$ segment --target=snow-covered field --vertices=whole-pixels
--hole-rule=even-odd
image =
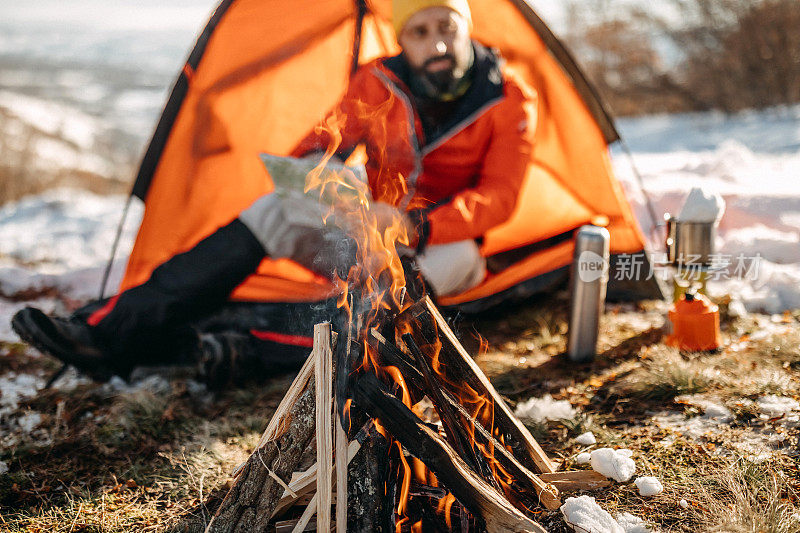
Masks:
[[[688,191],[699,186],[722,195],[728,207],[720,223],[716,248],[721,261],[730,261],[728,273],[710,284],[710,290],[717,294],[728,293],[742,301],[748,310],[778,313],[784,310],[800,308],[800,154],[800,105],[789,108],[743,113],[733,116],[712,113],[649,117],[620,120],[620,128],[633,153],[634,160],[659,216],[666,212],[677,215]],[[645,206],[645,200],[626,156],[618,149],[614,149],[614,161],[618,176],[622,179],[644,230],[649,236],[652,225]],[[736,267],[742,258],[748,268],[736,273]],[[659,251],[664,246],[659,241],[652,248]]]

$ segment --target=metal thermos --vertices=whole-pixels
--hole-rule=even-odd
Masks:
[[[576,236],[571,281],[571,295],[567,350],[569,358],[574,362],[589,362],[595,357],[599,328],[599,321],[602,314],[605,300],[608,277],[610,236],[608,230],[601,227],[586,225],[579,229]]]

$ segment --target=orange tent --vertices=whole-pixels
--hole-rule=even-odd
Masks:
[[[340,99],[356,66],[399,51],[390,22],[390,0],[224,0],[213,14],[179,76],[142,163],[132,194],[145,201],[145,213],[120,290],[145,282],[156,266],[192,246],[274,187],[258,156],[261,151],[285,156]],[[514,296],[526,296],[565,277],[571,260],[573,232],[581,225],[603,219],[611,234],[611,254],[643,253],[645,240],[609,164],[608,145],[619,138],[610,116],[564,47],[524,0],[471,0],[475,39],[498,49],[511,67],[538,91],[540,108],[534,160],[515,212],[508,221],[487,234],[482,249],[492,272],[480,286],[439,303],[477,310]],[[315,301],[331,296],[328,282],[289,260],[268,260],[231,295],[235,301]],[[653,282],[626,287],[629,296],[660,297]],[[614,295],[613,279],[608,294]]]

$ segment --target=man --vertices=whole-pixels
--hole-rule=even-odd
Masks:
[[[457,294],[480,284],[487,272],[477,244],[489,229],[505,221],[513,211],[531,153],[536,118],[534,93],[503,70],[498,55],[470,39],[471,15],[466,0],[394,0],[393,22],[402,54],[368,63],[355,73],[346,94],[327,122],[336,126],[310,134],[294,151],[298,156],[330,149],[344,160],[359,144],[365,145],[367,180],[374,204],[371,213],[382,224],[399,217],[427,284],[435,295]],[[258,359],[258,354],[233,353],[215,347],[214,338],[201,341],[189,323],[222,307],[231,291],[256,269],[263,257],[289,258],[324,276],[345,278],[355,256],[355,244],[347,234],[347,225],[325,218],[321,207],[304,198],[278,192],[262,197],[229,224],[217,230],[194,247],[159,266],[146,283],[123,292],[86,320],[50,318],[32,307],[19,312],[11,322],[18,334],[36,347],[96,377],[105,378],[112,374],[127,375],[134,366],[199,361],[206,370],[224,367],[230,375],[234,357]]]

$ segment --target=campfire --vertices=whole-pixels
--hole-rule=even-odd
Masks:
[[[278,407],[252,456],[235,472],[235,482],[208,527],[207,532],[300,531],[421,531],[545,531],[533,518],[544,509],[559,508],[561,491],[602,486],[606,479],[593,471],[557,472],[558,464],[551,460],[484,375],[425,292],[423,283],[402,248],[409,245],[408,231],[399,216],[389,224],[371,207],[368,186],[352,177],[324,170],[337,142],[336,118],[329,120],[333,143],[319,167],[307,177],[306,192],[318,193],[321,201],[335,203],[330,212],[337,225],[346,228],[358,244],[359,257],[346,280],[340,280],[340,312],[329,322],[315,325],[313,351]],[[297,470],[315,447],[317,460],[309,469]]]
[[[545,531],[533,518],[542,509],[558,509],[561,491],[594,488],[609,484],[604,477],[592,471],[561,472],[524,427],[459,342],[429,298],[423,297],[379,327],[359,330],[357,316],[340,332],[329,322],[315,327],[313,352],[279,406],[253,455],[237,472],[237,479],[207,531],[264,531],[273,523],[276,531],[305,531],[309,526],[324,531],[362,531]],[[315,441],[317,462],[305,471],[295,472],[302,458]]]

